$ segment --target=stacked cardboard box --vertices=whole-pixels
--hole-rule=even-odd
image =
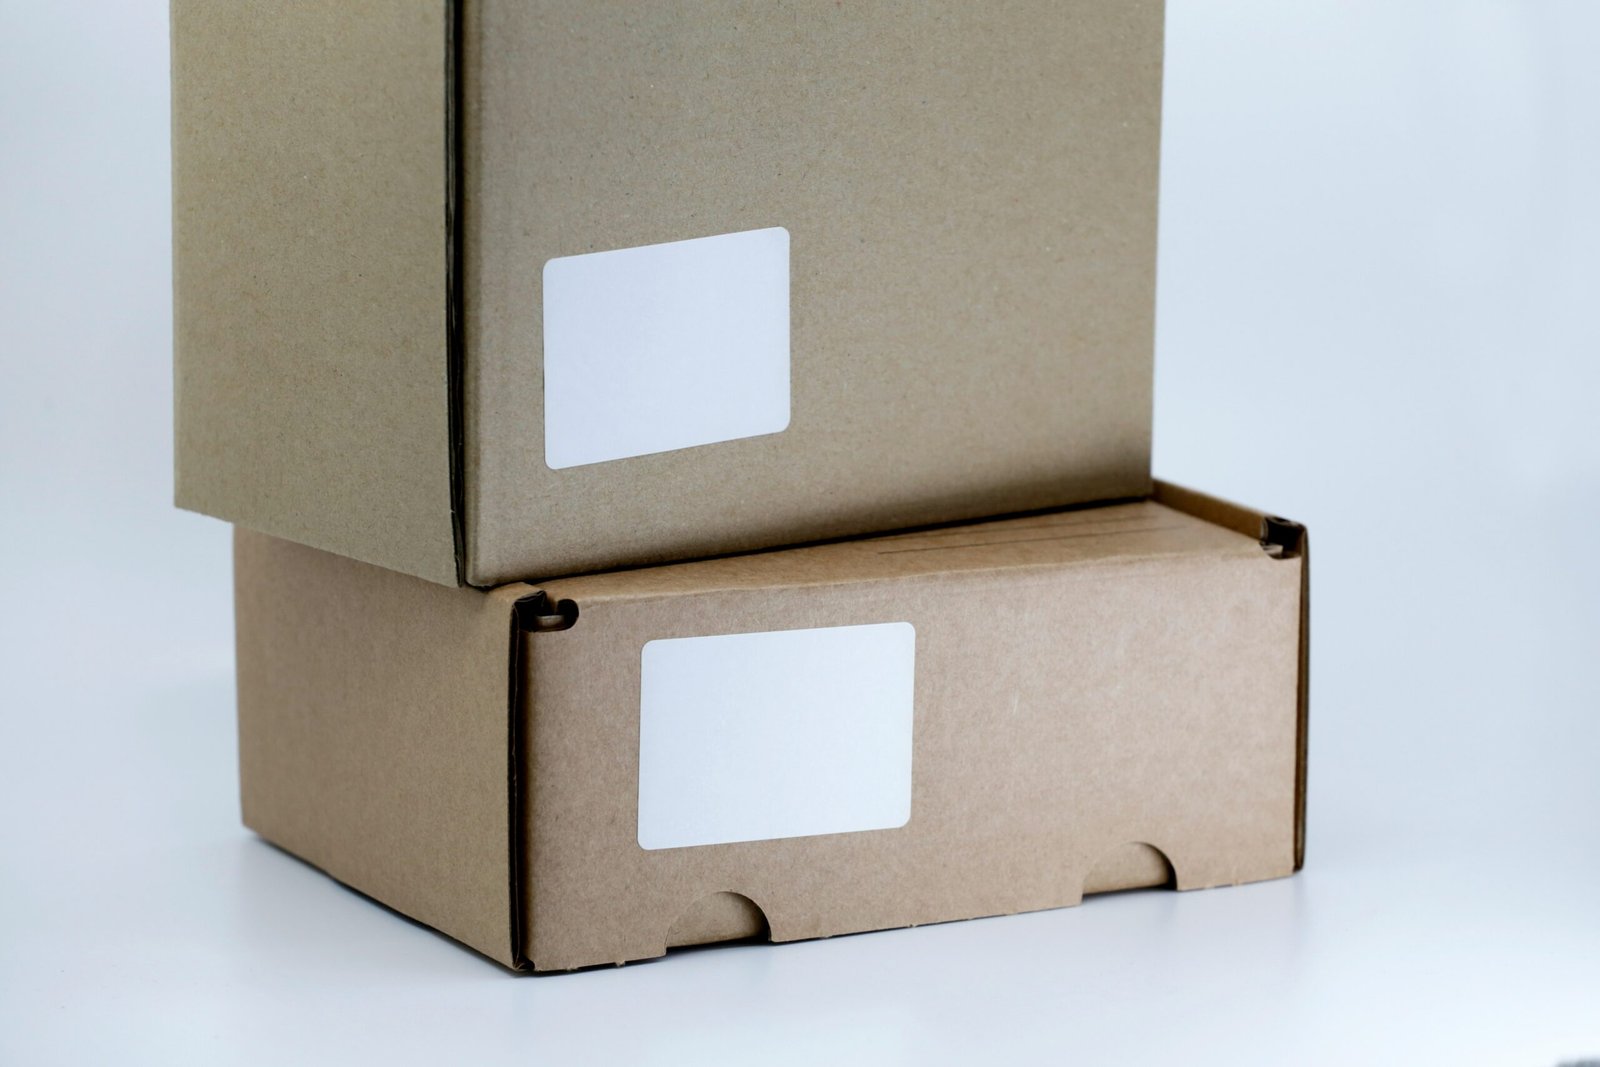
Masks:
[[[661,955],[669,946],[757,935],[786,940],[1071,904],[1087,892],[1169,883],[1183,889],[1288,875],[1301,861],[1305,721],[1305,534],[1299,527],[1149,480],[1149,452],[1162,14],[1159,2],[872,5],[475,3],[222,5],[176,0],[173,15],[178,503],[235,522],[241,775],[246,823],[342,880],[515,968],[564,969]]]

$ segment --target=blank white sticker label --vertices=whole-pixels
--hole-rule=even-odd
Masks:
[[[911,801],[915,629],[907,621],[648,641],[642,651],[638,842],[646,850],[898,828],[909,820]]]
[[[661,244],[551,259],[543,269],[545,458],[548,468],[562,469],[774,433],[787,429],[790,417],[789,232],[775,227]]]

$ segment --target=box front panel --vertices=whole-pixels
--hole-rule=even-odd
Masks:
[[[1294,860],[1300,562],[1256,556],[1151,559],[1099,566],[952,574],[891,582],[590,602],[571,631],[529,636],[526,674],[530,780],[525,812],[532,962],[544,970],[660,955],[679,919],[742,897],[754,903],[778,941],[1072,904],[1086,890],[1148,883],[1152,848],[1171,863],[1180,889],[1287,875]],[[696,723],[698,742],[673,753],[652,737],[660,707],[650,649],[717,636],[859,628],[901,627],[914,636],[909,814],[903,824],[746,841],[737,833],[653,837],[654,776],[677,773],[679,790],[701,781],[716,800],[721,760],[749,758],[739,774],[738,819],[782,812],[797,794],[781,768],[785,752],[827,765],[828,741],[850,745],[850,731],[820,715],[815,734],[803,741],[748,737],[748,722],[807,707],[806,678],[825,697],[827,672],[862,666],[812,660],[776,702],[770,684],[747,684],[696,705],[695,687],[740,680],[730,664],[689,670],[669,703]],[[895,653],[889,646],[871,651],[867,678],[890,675]],[[893,790],[891,764],[877,763],[875,785]]]
[[[1145,492],[1148,482],[1162,18],[1161,3],[962,2],[782,5],[729,0],[652,4],[490,0],[465,7],[466,501],[472,580],[480,584]],[[768,257],[650,264],[650,250],[713,248],[728,235],[784,234],[783,289]],[[620,284],[569,274],[616,265]]]

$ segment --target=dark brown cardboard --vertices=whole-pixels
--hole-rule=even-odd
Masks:
[[[241,772],[246,823],[339,879],[515,968],[558,970],[658,956],[670,946],[762,934],[783,941],[1076,904],[1084,893],[1172,882],[1182,890],[1284,876],[1299,866],[1303,830],[1305,565],[1303,529],[1165,485],[1153,500],[795,549],[481,591],[453,590],[243,530],[236,534]],[[911,621],[917,642],[912,819],[899,829],[647,851],[636,840],[641,650],[646,640],[886,621]]]
[[[780,5],[719,0],[650,4],[501,0],[401,5],[227,4],[173,0],[177,495],[181,506],[437,582],[480,586],[1141,494],[1148,492],[1162,20],[1160,1]],[[553,471],[544,462],[541,268],[555,257],[776,226],[791,231],[791,417],[783,432]]]

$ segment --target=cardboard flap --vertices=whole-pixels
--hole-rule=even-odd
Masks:
[[[513,883],[517,875],[512,831],[516,749],[508,690],[519,638],[513,620],[514,602],[529,590],[515,586],[488,594],[434,584],[241,529],[235,536],[241,790],[246,825],[348,884],[512,967],[519,961]]]

